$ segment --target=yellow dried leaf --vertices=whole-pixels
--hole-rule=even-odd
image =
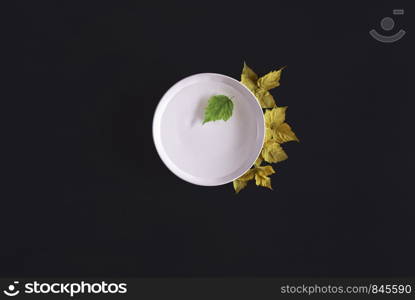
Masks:
[[[287,123],[283,123],[275,130],[269,130],[272,132],[267,134],[272,136],[272,137],[276,142],[281,144],[286,142],[295,141],[299,142],[299,140],[291,128]]]
[[[276,107],[276,102],[273,96],[267,91],[264,95],[262,100],[266,107],[263,108],[272,108]]]
[[[256,82],[253,81],[247,77],[243,75],[241,77],[241,82],[250,90],[255,94],[255,92],[257,89]]]
[[[241,76],[241,81],[248,89],[252,91],[258,100],[262,108],[272,108],[276,106],[275,100],[272,95],[268,91],[268,90],[264,88],[259,86],[259,80],[257,74],[250,68],[244,62],[244,65]],[[266,82],[265,77],[271,79],[272,76],[265,75],[262,80],[262,81]]]
[[[286,106],[284,107],[276,107],[271,110],[266,110],[265,114],[264,115],[265,122],[265,126],[271,129],[272,130],[276,130],[285,120],[285,116],[287,108]]]
[[[275,101],[273,97],[269,92],[258,88],[254,92],[254,94],[258,100],[262,108],[272,108],[276,106],[276,105]]]
[[[251,80],[252,81],[256,82],[258,80],[258,76],[244,61],[244,66],[243,68],[241,77],[243,76]]]
[[[265,142],[261,153],[265,161],[271,163],[275,163],[283,161],[287,159],[288,157],[284,150],[282,149],[281,145],[276,142],[272,140]]]
[[[259,78],[257,82],[258,87],[267,91],[274,88],[279,86],[280,85],[279,81],[281,77],[282,67],[281,69],[274,71],[272,71],[265,75]]]
[[[233,186],[236,193],[238,193],[247,186],[247,181],[239,180],[237,179],[233,181]]]
[[[241,76],[241,82],[249,89],[250,89],[254,94],[257,89],[257,84],[256,84],[258,77],[256,73],[250,68],[247,66],[245,62],[244,61],[244,65]]]
[[[270,128],[266,127],[265,128],[265,132],[264,143],[265,143],[273,138],[273,134],[274,135],[272,130]]]
[[[236,192],[237,193],[238,193],[244,188],[247,186],[247,182],[255,178],[256,185],[258,185],[266,187],[272,189],[271,184],[271,179],[267,176],[274,174],[275,172],[272,166],[254,166],[253,168],[249,170],[243,175],[237,179],[233,181],[233,186]]]
[[[266,188],[272,189],[271,182],[271,178],[267,177],[257,176],[255,178],[256,185],[259,186],[268,187]]]
[[[258,167],[254,169],[255,171],[255,175],[263,176],[267,176],[271,175],[275,173],[275,171],[272,166],[268,165],[266,166]]]
[[[272,189],[271,182],[271,178],[267,177],[270,175],[274,174],[275,172],[272,166],[265,166],[263,167],[259,167],[255,168],[256,173],[255,176],[255,182],[257,186],[262,186],[267,188]]]
[[[277,107],[270,110],[266,110],[264,115],[265,123],[265,141],[269,141],[272,140],[280,144],[291,141],[299,141],[299,140],[289,125],[285,123],[285,119],[287,107]]]
[[[259,167],[263,161],[263,159],[261,153],[260,153],[258,157],[254,163],[254,166]]]
[[[238,180],[247,181],[251,180],[253,179],[255,174],[255,170],[253,169],[249,169],[247,172],[240,177],[239,176]]]
[[[254,179],[255,174],[255,170],[253,169],[251,169],[247,171],[247,172],[237,179],[233,181],[233,186],[236,192],[237,193],[241,192],[239,191],[246,187],[248,181]]]

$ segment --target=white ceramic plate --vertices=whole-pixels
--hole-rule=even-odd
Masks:
[[[153,137],[156,148],[162,160],[173,173],[184,180],[194,184],[206,186],[214,186],[228,183],[241,176],[253,165],[261,150],[264,138],[264,119],[262,110],[254,95],[243,85],[235,79],[224,75],[211,73],[203,73],[188,77],[178,82],[167,91],[158,104],[153,121]],[[210,97],[221,93],[231,98],[234,104],[233,115],[227,122],[221,120],[202,124],[205,108]]]

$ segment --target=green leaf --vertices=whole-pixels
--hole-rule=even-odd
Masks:
[[[221,120],[227,121],[232,115],[233,109],[233,103],[230,98],[224,95],[215,95],[208,100],[208,104],[206,108],[205,108],[203,125],[207,122]]]

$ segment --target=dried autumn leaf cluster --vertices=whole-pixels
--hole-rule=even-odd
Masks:
[[[262,166],[262,162],[273,163],[277,163],[286,160],[288,157],[280,144],[292,141],[299,141],[292,129],[285,121],[287,107],[278,107],[274,99],[269,90],[279,86],[279,82],[283,68],[270,72],[264,76],[260,77],[250,68],[245,63],[241,75],[241,82],[252,91],[258,100],[261,106],[264,110],[265,128],[265,133],[264,144],[260,154],[253,167],[240,177],[232,182],[236,193],[247,186],[248,181],[255,179],[256,185],[266,187],[272,189],[270,175],[276,173],[271,165]]]

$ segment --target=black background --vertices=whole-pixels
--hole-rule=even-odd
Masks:
[[[260,2],[195,1],[189,2],[91,1],[17,2],[6,13],[3,40],[6,78],[4,88],[11,93],[3,101],[5,120],[3,140],[5,180],[1,208],[0,276],[381,276],[414,275],[415,251],[412,138],[413,100],[409,96],[410,81],[413,77],[411,35],[409,2],[336,3],[276,1]],[[288,160],[276,166],[278,174],[273,177],[274,192],[250,186],[236,196],[231,185],[208,188],[189,184],[172,175],[157,156],[152,140],[151,127],[154,110],[163,93],[178,80],[199,72],[216,72],[239,78],[244,60],[260,74],[286,65],[280,87],[272,91],[279,105],[289,105],[288,119],[302,143],[287,144]],[[382,44],[372,39],[367,32],[373,27],[383,34],[378,22],[385,16],[391,16],[394,8],[406,8],[405,16],[395,16],[395,31],[402,27],[408,34],[396,44]]]

